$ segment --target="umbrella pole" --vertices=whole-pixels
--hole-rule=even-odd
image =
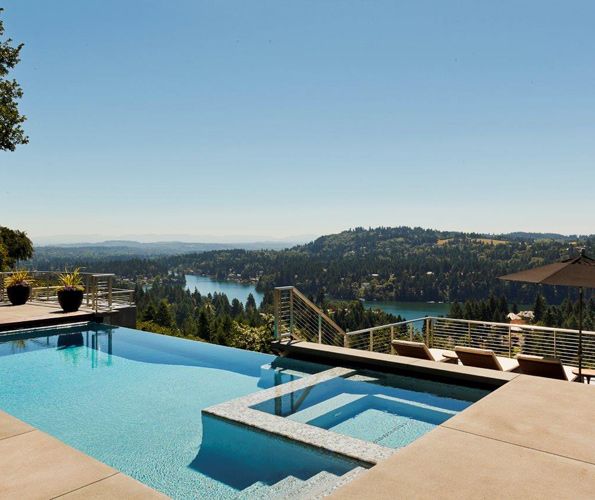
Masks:
[[[582,358],[583,354],[582,349],[582,339],[583,317],[583,287],[579,287],[579,335],[578,358],[579,366],[578,380],[581,384],[583,382],[582,375]]]

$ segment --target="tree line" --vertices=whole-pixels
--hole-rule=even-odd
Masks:
[[[514,303],[510,308],[505,296],[498,297],[491,295],[488,299],[478,300],[468,300],[463,303],[456,302],[451,305],[449,317],[452,318],[481,321],[500,322],[504,323],[508,322],[508,313],[519,313],[519,307]],[[541,326],[571,329],[579,329],[579,311],[580,305],[578,300],[564,299],[561,304],[549,305],[543,294],[538,293],[532,307],[533,319],[529,323]],[[595,299],[591,298],[583,303],[583,330],[595,331]]]

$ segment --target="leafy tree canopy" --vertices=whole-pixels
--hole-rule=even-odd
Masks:
[[[4,26],[1,18],[0,20],[0,150],[9,151],[14,151],[17,145],[28,143],[28,138],[25,134],[21,124],[26,120],[26,116],[19,114],[18,104],[18,100],[22,98],[23,94],[21,87],[16,80],[7,78],[9,73],[20,61],[20,54],[23,44],[13,46],[11,38],[4,39]],[[0,8],[0,16],[4,9]]]
[[[31,241],[23,231],[15,230],[0,226],[0,270],[12,269],[18,261],[30,259],[33,254],[33,246]]]

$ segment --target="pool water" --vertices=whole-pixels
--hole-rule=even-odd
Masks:
[[[392,448],[400,448],[409,444],[489,393],[488,390],[377,372],[360,370],[344,377],[337,377],[303,389],[253,405],[254,409],[272,414]]]
[[[90,324],[82,326],[0,336],[0,409],[54,436],[72,446],[174,498],[231,498],[255,482],[272,484],[290,474],[306,479],[322,470],[340,475],[354,467],[353,463],[297,444],[201,415],[204,408],[329,368],[324,366],[262,354],[117,327]]]

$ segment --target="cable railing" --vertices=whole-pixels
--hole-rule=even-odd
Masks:
[[[294,287],[277,287],[275,291],[275,326],[276,338],[280,340],[290,339],[351,348],[389,354],[396,354],[391,343],[396,339],[424,342],[428,347],[449,350],[458,346],[491,349],[499,356],[512,358],[518,354],[529,354],[557,358],[569,366],[578,366],[578,330],[528,325],[466,320],[432,316],[372,327],[354,331],[344,331],[319,308]],[[583,367],[595,369],[595,331],[582,331]]]
[[[117,308],[134,304],[134,290],[114,287],[115,274],[109,273],[98,273],[80,272],[84,292],[83,299],[83,306],[96,312],[110,311]],[[31,295],[29,301],[38,304],[57,305],[58,301],[57,291],[62,287],[59,280],[60,271],[30,271],[31,283]],[[13,272],[0,272],[0,303],[8,301],[5,285],[5,278],[10,276]]]
[[[425,327],[421,331],[414,326],[421,320],[417,319],[415,320],[408,320],[395,323],[377,326],[354,331],[350,331],[345,333],[346,338],[345,347],[371,351],[375,352],[395,354],[392,342],[394,340],[426,341],[424,335]]]
[[[294,287],[277,287],[274,292],[275,330],[276,338],[280,340],[287,339],[297,339],[329,345],[345,346],[345,332],[319,308]]]

